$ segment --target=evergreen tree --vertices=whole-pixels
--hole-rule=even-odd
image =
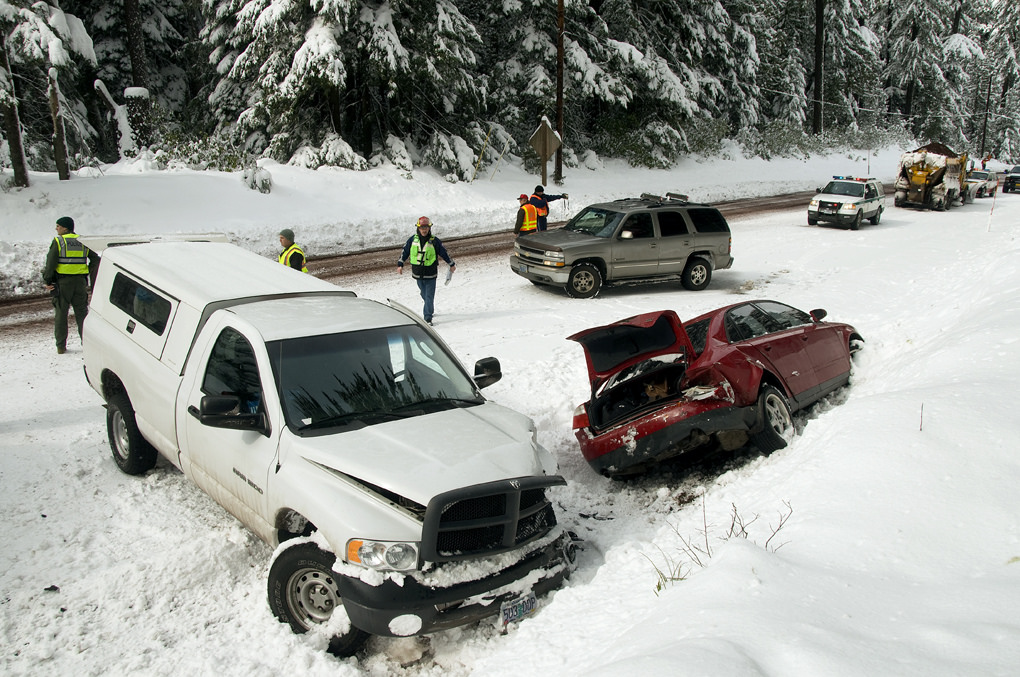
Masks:
[[[67,143],[71,153],[78,155],[89,152],[86,145],[95,132],[84,118],[84,107],[77,93],[78,65],[83,62],[96,63],[93,45],[81,21],[55,4],[26,0],[0,0],[0,29],[3,33],[2,46],[6,63],[0,74],[0,111],[4,119],[4,129],[17,185],[28,186],[27,167],[52,171],[57,167],[53,152],[54,123],[50,111],[48,70],[55,67],[61,86],[61,114],[68,134]]]

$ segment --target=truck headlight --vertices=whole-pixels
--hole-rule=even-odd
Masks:
[[[564,260],[564,254],[560,251],[545,251],[543,254],[543,259],[542,264],[547,266],[562,267],[565,265]]]
[[[812,199],[809,203],[809,207],[812,207],[817,208],[819,203],[819,199]]]
[[[373,569],[384,571],[404,571],[416,569],[418,564],[418,544],[406,542],[390,542],[369,540],[353,539],[347,543],[347,558],[349,562],[360,564]]]

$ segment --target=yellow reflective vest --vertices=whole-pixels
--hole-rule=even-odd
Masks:
[[[56,269],[56,273],[62,275],[88,275],[89,271],[87,258],[88,250],[78,239],[78,235],[74,233],[55,236],[59,248]]]
[[[293,253],[299,253],[301,256],[302,267],[300,268],[301,272],[308,273],[308,270],[306,264],[306,258],[302,249],[297,244],[293,244],[285,250],[279,257],[279,263],[290,267],[290,258]]]

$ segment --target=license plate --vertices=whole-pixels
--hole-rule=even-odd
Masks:
[[[499,627],[504,628],[509,624],[519,621],[535,612],[537,608],[537,599],[533,591],[519,597],[506,601],[501,604],[499,620]]]
[[[528,272],[528,266],[523,264],[518,264],[518,271],[522,273],[524,273]]]
[[[836,213],[837,210],[834,208],[824,208],[820,210],[823,212],[821,213],[827,213],[831,214],[832,213]]]

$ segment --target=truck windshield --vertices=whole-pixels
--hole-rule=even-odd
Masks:
[[[299,436],[339,428],[356,428],[456,407],[471,406],[484,402],[473,383],[450,356],[423,330],[415,325],[274,341],[267,345],[287,424]]]
[[[623,217],[624,213],[593,207],[587,207],[568,222],[564,230],[581,233],[601,238],[608,238],[612,237]]]
[[[854,197],[864,197],[864,184],[855,182],[836,181],[832,181],[821,191],[825,194],[838,195],[844,195]]]

